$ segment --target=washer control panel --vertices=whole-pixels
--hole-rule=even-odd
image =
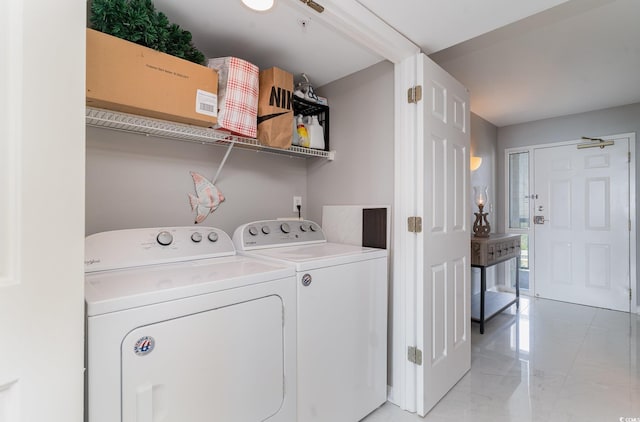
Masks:
[[[232,240],[225,232],[216,228],[200,226],[196,227],[172,227],[118,230],[99,233],[88,236],[85,240],[85,272],[90,272],[134,267],[155,264],[186,261],[232,255],[236,253]]]
[[[236,229],[233,236],[233,240],[235,247],[239,250],[248,250],[273,247],[288,246],[327,242],[321,227],[317,223],[306,220],[264,220],[244,224]]]

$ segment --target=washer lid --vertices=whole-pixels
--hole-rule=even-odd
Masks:
[[[334,243],[322,243],[318,244],[286,247],[277,247],[269,249],[263,249],[246,252],[249,256],[257,256],[295,264],[297,271],[303,271],[318,268],[387,257],[387,250],[359,246]]]
[[[133,308],[231,289],[288,277],[295,275],[294,267],[286,264],[255,259],[250,257],[236,255],[227,257],[213,258],[124,269],[89,273],[85,275],[85,298],[87,306],[87,316],[93,316]]]

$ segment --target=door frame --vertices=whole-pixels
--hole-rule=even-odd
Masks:
[[[603,140],[622,138],[629,138],[629,152],[630,156],[628,173],[629,183],[629,216],[630,222],[629,245],[629,283],[632,293],[631,297],[630,312],[640,315],[640,307],[637,303],[638,294],[636,244],[637,238],[636,231],[637,227],[636,198],[636,134],[632,132],[618,134],[599,136]],[[520,147],[509,148],[504,150],[504,193],[503,224],[507,233],[519,233],[513,229],[509,229],[508,219],[509,193],[508,189],[509,183],[509,168],[508,157],[510,153],[528,151],[530,159],[529,172],[529,184],[532,191],[535,187],[533,173],[535,167],[534,158],[534,151],[538,149],[578,144],[584,142],[581,138],[567,141],[544,143]],[[529,234],[530,268],[530,292],[535,292],[535,254],[531,253],[535,244],[534,232],[530,224]],[[533,216],[533,201],[530,201],[530,215]]]
[[[388,400],[407,411],[417,412],[417,372],[414,365],[407,359],[407,346],[416,344],[417,324],[416,296],[417,292],[417,258],[418,238],[406,229],[408,217],[417,215],[417,200],[415,194],[415,177],[417,165],[416,156],[417,140],[417,107],[407,102],[406,89],[417,83],[418,53],[394,65],[394,90],[395,112],[394,129],[395,133],[394,154],[393,260],[390,322],[391,336],[391,367]]]
[[[34,3],[20,0],[2,1],[0,21],[0,124],[0,190],[3,200],[0,204],[0,343],[0,421],[9,422],[45,420],[55,422],[79,422],[83,420],[84,330],[84,236],[85,152],[85,51],[86,3],[72,0]],[[44,78],[41,65],[55,60],[57,65],[48,67]],[[43,45],[65,45],[64,49],[43,49]],[[46,112],[34,116],[34,106]]]

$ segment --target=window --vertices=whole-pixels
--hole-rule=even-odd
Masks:
[[[529,189],[529,151],[509,154],[509,228],[518,229],[525,229],[529,228],[530,213],[529,198],[530,200]]]
[[[507,152],[506,158],[507,170],[507,222],[507,232],[521,234],[521,245],[520,268],[518,268],[520,281],[520,288],[525,290],[529,289],[529,275],[530,265],[532,258],[530,255],[530,246],[531,212],[530,208],[531,204],[530,183],[530,154],[528,150],[523,151],[519,151]],[[510,272],[509,270],[510,287],[515,289],[515,261],[509,264]]]

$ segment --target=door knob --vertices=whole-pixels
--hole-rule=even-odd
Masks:
[[[544,224],[546,220],[544,216],[540,215],[536,216],[534,216],[534,224]]]

